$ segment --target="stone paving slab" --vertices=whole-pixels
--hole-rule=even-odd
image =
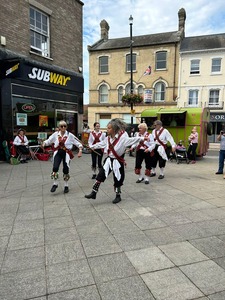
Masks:
[[[52,161],[30,161],[25,165],[14,166],[0,162],[0,300],[140,300],[174,300],[178,299],[207,300],[225,300],[225,220],[224,177],[215,175],[218,165],[218,157],[209,156],[198,160],[195,165],[179,164],[168,162],[165,171],[165,178],[161,181],[157,177],[150,178],[150,185],[136,184],[137,177],[133,171],[135,158],[127,157],[126,177],[122,191],[122,201],[116,205],[111,204],[115,196],[111,175],[100,187],[96,200],[83,198],[85,194],[90,192],[93,185],[90,155],[85,155],[80,159],[74,159],[71,163],[69,187],[69,194],[63,194],[63,177],[60,169],[59,187],[55,193],[49,193],[52,183],[50,176]],[[23,177],[18,181],[22,173]]]

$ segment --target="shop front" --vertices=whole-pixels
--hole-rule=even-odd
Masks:
[[[225,112],[218,112],[212,113],[211,111],[210,116],[210,121],[212,125],[213,129],[212,130],[213,134],[210,136],[209,137],[209,142],[213,143],[218,142],[217,140],[217,136],[218,136],[221,130],[225,131]]]
[[[17,60],[1,60],[0,97],[0,112],[1,140],[5,139],[8,141],[13,139],[18,129],[23,127],[26,131],[26,135],[30,141],[35,143],[40,135],[47,137],[55,130],[60,120],[65,120],[68,124],[68,130],[77,136],[80,132],[82,127],[83,115],[83,76],[74,72],[69,72],[60,68],[48,65],[26,61],[21,59]]]

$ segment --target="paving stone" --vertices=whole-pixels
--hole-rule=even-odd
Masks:
[[[145,231],[145,233],[151,240],[156,246],[160,245],[177,242],[183,241],[186,239],[180,235],[175,231],[169,227],[168,226],[166,227],[148,230]]]
[[[181,243],[177,243],[165,245],[158,246],[166,255],[176,266],[194,263],[200,261],[206,260],[209,258],[206,256],[188,242],[179,242]]]
[[[1,271],[2,273],[6,273],[18,271],[35,268],[40,268],[45,266],[45,258],[44,247],[37,247],[33,248],[23,249],[7,251],[4,260]]]
[[[214,259],[212,260],[218,264],[218,265],[224,269],[225,269],[225,257],[221,257],[221,258]]]
[[[48,300],[101,300],[97,289],[94,285],[92,286],[82,287],[78,289],[74,289],[70,291],[67,291],[54,294],[48,296]]]
[[[28,232],[17,234],[15,234],[11,235],[8,246],[8,249],[11,250],[23,249],[36,247],[43,246],[44,246],[44,231],[37,231],[35,232]]]
[[[143,249],[126,252],[126,254],[129,259],[136,270],[139,274],[150,272],[166,268],[170,268],[174,266],[174,264],[165,256],[161,250],[156,247],[151,247],[149,248]]]
[[[31,220],[43,219],[43,210],[41,209],[34,211],[28,211],[20,213],[18,213],[15,220],[16,222],[20,221]]]
[[[100,223],[92,224],[92,226],[88,225],[81,225],[76,227],[78,233],[81,238],[81,239],[85,239],[90,238],[97,236],[107,236],[111,233],[110,232],[107,227],[103,222]]]
[[[74,241],[78,239],[78,235],[76,230],[75,227],[70,227],[68,228],[46,229],[45,234],[45,244],[47,245],[52,244],[56,244],[60,241],[62,243],[67,242]]]
[[[62,291],[70,290],[76,288],[82,287],[94,284],[94,281],[90,269],[86,260],[79,260],[75,261],[72,261],[64,263],[56,264],[47,266],[47,272],[48,280],[47,285],[48,293],[54,293]]]
[[[0,275],[0,299],[15,300],[28,299],[46,295],[46,287],[45,268],[39,268],[37,269],[24,270],[22,271],[9,273]]]
[[[106,254],[121,252],[122,252],[122,250],[113,236],[109,235],[105,236],[96,236],[92,238],[86,239],[82,239],[82,244],[87,257],[98,256]]]
[[[99,283],[107,282],[116,279],[128,277],[133,275],[137,275],[137,274],[134,268],[124,253],[118,253],[114,254],[104,255],[101,256],[89,258],[88,259],[92,273],[96,282]]]
[[[119,234],[114,234],[114,236],[123,251],[127,251],[139,249],[144,248],[149,248],[149,247],[154,245],[150,238],[147,236],[141,231],[133,231],[135,232],[131,232]]]
[[[181,271],[195,284],[205,295],[209,295],[218,292],[224,291],[225,283],[225,270],[223,269],[214,262],[210,260],[210,261],[199,262],[194,264],[189,265],[180,267]]]
[[[224,300],[225,298],[225,291],[222,292],[218,293],[217,293],[213,295],[209,295],[208,299],[213,300]]]
[[[190,240],[190,243],[198,249],[203,253],[210,258],[216,258],[225,256],[225,242],[223,241],[222,241],[216,237],[210,237],[206,238],[198,239],[194,240]]]
[[[98,285],[99,291],[101,295],[101,299],[104,300],[110,300],[114,299],[123,300],[153,300],[155,299],[150,292],[146,286],[140,278],[136,276],[132,276],[134,277],[131,277],[120,279],[115,280],[104,283]]]
[[[14,223],[13,230],[13,234],[23,233],[28,232],[40,231],[44,230],[44,220],[42,219],[39,219],[35,220],[29,220],[17,221]]]
[[[70,242],[54,244],[46,246],[46,263],[47,265],[65,262],[70,261],[77,260],[85,258],[85,256],[83,248],[79,240],[78,240]]]
[[[158,300],[170,300],[168,299],[174,300],[195,299],[205,295],[177,268],[173,268],[154,272],[152,273],[148,273],[141,275],[142,278],[152,293],[154,297]]]
[[[57,217],[66,216],[70,215],[70,211],[68,207],[64,205],[45,205],[44,210],[44,214],[45,218]]]
[[[125,219],[127,220],[119,220],[116,222],[112,221],[106,222],[106,224],[112,234],[115,234],[128,232],[139,231],[139,228],[135,225],[133,221],[129,219]]]
[[[62,228],[73,227],[74,225],[73,220],[71,216],[65,216],[63,217],[45,218],[44,222],[45,228],[46,229],[57,229]]]

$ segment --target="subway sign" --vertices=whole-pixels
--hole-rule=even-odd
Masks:
[[[71,77],[70,76],[66,76],[55,72],[51,72],[46,70],[35,67],[33,67],[28,75],[29,78],[32,79],[49,83],[56,85],[63,86],[67,86],[67,84],[71,79]]]

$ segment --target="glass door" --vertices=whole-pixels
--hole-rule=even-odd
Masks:
[[[58,126],[59,122],[59,121],[63,120],[67,123],[68,127],[67,130],[77,136],[78,134],[78,117],[77,112],[73,111],[65,110],[56,110],[56,119],[55,117],[56,122],[56,126]]]

